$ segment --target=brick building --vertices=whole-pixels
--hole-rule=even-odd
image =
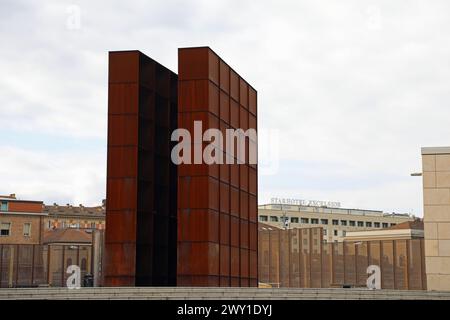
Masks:
[[[21,200],[17,199],[15,193],[8,196],[4,196],[0,195],[0,244],[42,244],[42,231],[44,218],[46,217],[47,213],[43,212],[43,202],[41,201]]]

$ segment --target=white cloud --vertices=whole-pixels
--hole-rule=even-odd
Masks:
[[[107,102],[107,50],[138,49],[177,72],[177,47],[209,45],[259,91],[259,127],[280,129],[280,160],[299,163],[309,174],[293,173],[289,176],[278,175],[280,182],[291,187],[291,180],[302,181],[301,188],[290,187],[283,192],[313,196],[336,197],[349,206],[421,211],[419,181],[408,176],[411,171],[420,171],[420,146],[449,145],[450,128],[448,124],[450,93],[450,21],[447,17],[450,7],[447,1],[294,1],[132,1],[48,1],[44,4],[30,1],[3,1],[0,16],[0,35],[5,45],[0,53],[0,113],[0,129],[33,133],[39,132],[105,141]],[[81,18],[80,30],[69,30],[66,26],[68,5],[80,6]],[[260,194],[278,193],[283,191],[271,186],[274,177],[260,176]],[[60,193],[66,176],[62,175],[41,195],[49,199]],[[88,192],[101,197],[104,177],[100,175],[96,177],[85,176],[93,182]],[[329,172],[330,181],[323,181],[323,195],[317,191],[315,179],[322,181],[323,171]],[[29,187],[11,176],[8,183],[16,188],[15,193]],[[103,149],[88,155],[97,159],[104,159]],[[85,172],[90,172],[90,162],[77,164]],[[352,190],[354,179],[363,179],[365,183]],[[21,162],[11,162],[12,169],[20,171]],[[317,169],[317,163],[328,162],[327,168]],[[97,165],[105,171],[106,163],[100,161]],[[86,190],[74,190],[81,198]],[[339,189],[331,190],[327,185],[337,185]],[[64,197],[71,198],[69,190]]]
[[[106,174],[105,165],[106,157],[101,154],[86,154],[82,152],[72,151],[51,153],[47,151],[31,151],[13,147],[0,147],[0,154],[2,154],[2,164],[0,168],[1,183],[0,194],[16,193],[19,198],[30,200],[43,200],[47,203],[74,204],[99,205],[104,197],[106,186]]]

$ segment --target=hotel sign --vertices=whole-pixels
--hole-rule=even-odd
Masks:
[[[310,206],[321,207],[340,208],[341,206],[340,202],[325,201],[317,200],[306,200],[302,199],[284,198],[271,198],[271,204],[295,205]]]

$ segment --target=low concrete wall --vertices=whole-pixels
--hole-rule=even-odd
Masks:
[[[191,288],[187,287],[167,288],[83,288],[79,289],[51,288],[27,289],[0,289],[0,300],[11,299],[65,299],[69,300],[82,299],[114,299],[187,300],[205,300],[214,299],[237,300],[327,300],[333,299],[338,300],[450,300],[450,292],[423,291],[405,290],[379,290],[357,289],[324,289],[274,288],[270,289],[254,288]]]

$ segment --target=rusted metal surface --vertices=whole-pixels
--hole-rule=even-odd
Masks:
[[[107,189],[104,282],[108,286],[176,285],[176,229],[177,169],[170,159],[171,144],[169,135],[177,126],[177,75],[138,51],[122,51],[109,53],[108,139]]]
[[[179,168],[178,189],[178,262],[177,283],[182,286],[258,286],[257,244],[258,239],[257,226],[257,165],[233,164],[208,165],[203,164],[181,164]],[[202,120],[204,130],[211,128],[220,129],[225,137],[225,130],[230,128],[257,129],[256,114],[256,91],[250,86],[216,54],[208,47],[179,49],[179,94],[178,101],[179,111],[178,115],[179,127],[188,129],[193,137],[193,121]],[[224,157],[228,156],[224,150]]]
[[[367,273],[367,266],[374,264],[381,268],[382,289],[426,290],[426,274],[423,266],[424,254],[422,248],[424,239],[401,240],[367,241],[352,243],[323,243],[322,228],[318,228],[283,230],[277,229],[265,230],[259,229],[259,281],[277,287],[326,288],[347,285],[358,287],[366,287]]]

